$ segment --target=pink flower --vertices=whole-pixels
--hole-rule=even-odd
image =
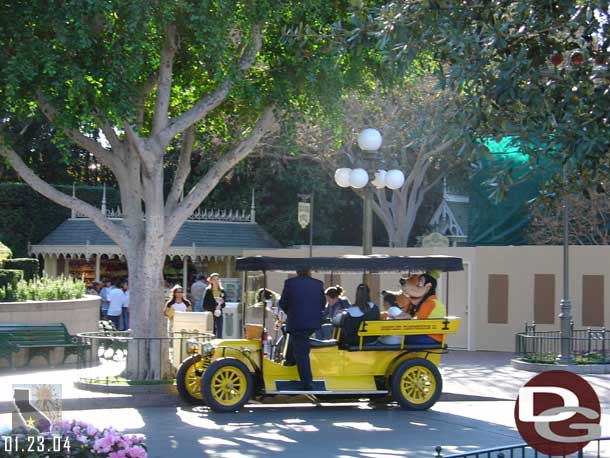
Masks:
[[[130,458],[147,458],[148,456],[147,452],[142,448],[140,447],[131,447],[126,450],[127,453]]]
[[[110,452],[113,442],[112,438],[108,436],[104,436],[104,437],[97,439],[94,443],[94,450],[98,453],[106,453]]]
[[[126,458],[126,451],[124,450],[120,450],[118,451],[109,453],[108,458]]]
[[[89,439],[88,438],[86,435],[77,435],[76,437],[77,441],[78,441],[84,444],[87,444]]]
[[[67,420],[62,420],[60,427],[61,431],[64,432],[71,430],[71,422]]]

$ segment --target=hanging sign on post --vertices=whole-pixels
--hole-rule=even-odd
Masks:
[[[304,202],[298,202],[298,222],[301,228],[305,229],[310,223],[310,203]]]

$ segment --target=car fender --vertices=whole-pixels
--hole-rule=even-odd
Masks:
[[[405,351],[394,358],[387,367],[385,375],[386,381],[389,381],[391,376],[394,372],[398,365],[402,363],[403,361],[414,358],[420,358],[427,359],[428,352],[413,352]]]

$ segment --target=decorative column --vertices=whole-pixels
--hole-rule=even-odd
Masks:
[[[226,259],[226,267],[225,278],[229,278],[231,274],[231,256],[227,256]]]
[[[104,182],[103,187],[103,192],[101,206],[101,211],[103,215],[106,215],[107,213],[107,208],[106,191],[106,187]]]
[[[76,213],[74,209],[72,207],[71,210],[71,219],[77,218],[76,217]],[[75,189],[75,185],[73,182],[72,191],[72,198],[76,198]]]
[[[255,221],[255,191],[256,190],[252,189],[251,198],[251,206],[250,221],[251,223],[255,223],[256,219]]]
[[[64,271],[63,273],[65,277],[69,277],[70,273],[70,260],[71,258],[66,257],[68,256],[64,256]]]
[[[188,277],[188,256],[184,255],[186,256],[183,256],[183,277],[182,286],[184,289],[185,293],[186,293],[188,286],[187,287]]]
[[[101,257],[99,253],[95,254],[95,281],[99,282],[100,280],[100,271]]]

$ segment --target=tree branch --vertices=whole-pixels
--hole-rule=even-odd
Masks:
[[[432,188],[436,186],[439,182],[445,175],[446,174],[440,173],[438,175],[432,182],[422,189],[421,193],[422,197],[429,192]]]
[[[152,136],[156,136],[160,132],[167,126],[169,120],[168,115],[172,84],[173,62],[175,54],[177,50],[176,39],[176,27],[174,23],[166,28],[164,43],[160,56],[160,64],[158,76],[157,91],[154,114],[153,115]]]
[[[125,246],[126,233],[123,227],[114,223],[103,215],[99,209],[77,198],[68,195],[59,191],[35,174],[12,149],[0,142],[0,155],[6,158],[13,168],[24,181],[31,187],[38,192],[54,202],[63,206],[74,210],[90,219],[116,243],[121,247]]]
[[[171,243],[182,224],[195,210],[228,171],[229,171],[255,148],[263,137],[278,127],[273,111],[275,107],[269,107],[263,113],[258,120],[248,136],[244,138],[229,152],[216,162],[202,178],[198,182],[172,213],[166,216],[166,243]]]
[[[163,130],[158,133],[157,137],[160,145],[166,145],[179,133],[184,131],[190,126],[196,123],[202,119],[210,112],[220,105],[224,101],[228,95],[231,87],[231,81],[227,76],[215,90],[203,97],[189,109],[175,118],[169,120],[169,124]],[[255,26],[252,33],[252,38],[250,43],[245,49],[237,64],[238,69],[243,73],[247,71],[254,63],[258,52],[261,48],[262,44],[262,34],[259,26]]]
[[[151,74],[142,88],[136,100],[136,126],[139,130],[143,127],[145,114],[145,104],[146,100],[156,85],[158,78],[156,74]]]
[[[148,143],[139,136],[139,135],[127,121],[124,121],[123,125],[125,130],[126,137],[133,149],[137,154],[141,161],[143,170],[148,174],[150,172],[151,168],[156,162],[156,156],[149,147]],[[157,150],[158,155],[162,155],[162,150]]]
[[[195,125],[192,125],[184,132],[181,146],[179,159],[172,187],[166,201],[166,214],[168,215],[172,213],[178,203],[183,192],[185,183],[191,170],[191,158],[195,136]]]
[[[117,168],[116,157],[108,150],[95,140],[85,135],[77,129],[69,129],[65,128],[63,131],[76,145],[88,151],[96,157],[99,162],[114,172]],[[39,107],[48,120],[53,123],[56,118],[57,113],[55,109],[40,93],[37,97],[37,102]]]

